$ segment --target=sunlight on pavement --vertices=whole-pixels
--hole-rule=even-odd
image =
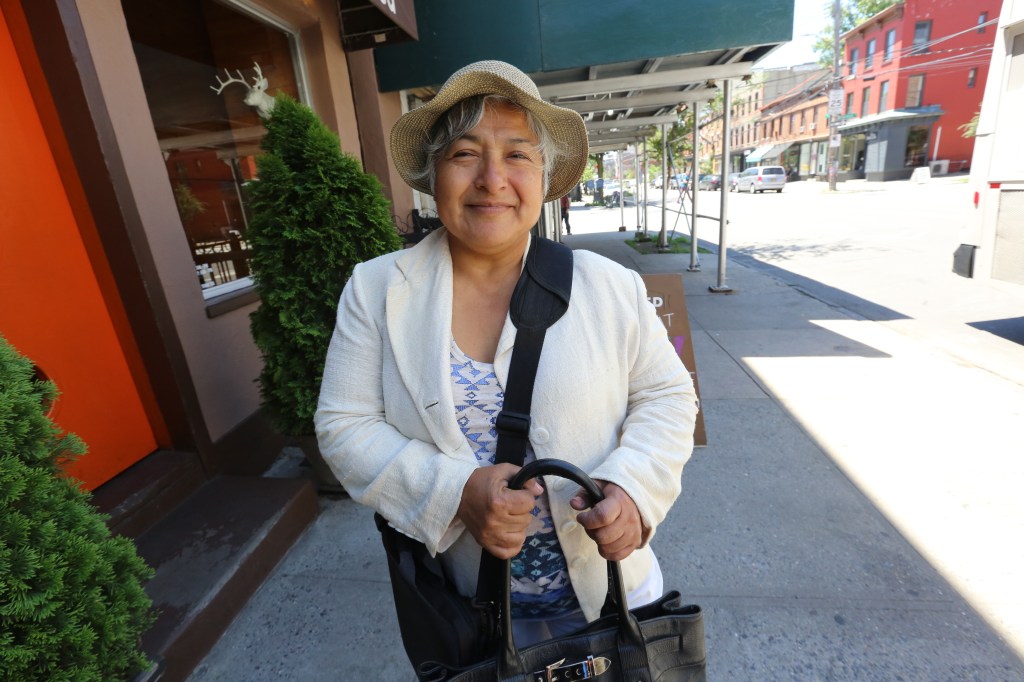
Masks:
[[[1019,654],[1024,655],[1024,435],[1024,389],[981,369],[955,363],[950,357],[928,349],[879,324],[850,320],[819,320],[812,323],[836,335],[836,356],[745,357],[742,361],[895,527]]]

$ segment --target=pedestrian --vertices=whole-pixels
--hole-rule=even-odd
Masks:
[[[564,222],[566,234],[571,236],[571,230],[569,218],[569,213],[571,205],[570,199],[568,193],[560,198],[561,213],[562,219]]]
[[[682,467],[691,453],[697,408],[691,376],[677,356],[637,274],[589,251],[574,252],[573,285],[568,311],[548,330],[535,385],[526,461],[554,457],[574,463],[598,481],[607,497],[589,510],[577,487],[555,479],[547,489],[535,480],[515,492],[506,485],[519,467],[495,463],[495,415],[501,408],[516,330],[507,313],[543,203],[565,195],[579,179],[588,159],[587,132],[579,114],[543,101],[532,79],[508,63],[487,61],[472,64],[454,73],[429,103],[402,116],[391,130],[392,157],[399,174],[413,188],[433,195],[443,226],[412,247],[357,265],[343,290],[326,364],[315,422],[321,451],[353,500],[376,509],[394,527],[438,553],[462,595],[474,595],[482,546],[500,559],[512,559],[512,619],[517,643],[521,646],[573,630],[599,617],[607,586],[606,559],[621,560],[630,606],[645,604],[663,595],[662,573],[648,543],[680,492]]]

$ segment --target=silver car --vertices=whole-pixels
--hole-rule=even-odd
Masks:
[[[780,166],[758,166],[749,168],[741,172],[736,182],[736,191],[749,191],[751,194],[771,190],[781,193],[786,183],[786,170]]]

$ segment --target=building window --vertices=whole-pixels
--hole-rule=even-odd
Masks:
[[[916,75],[908,78],[907,85],[907,93],[905,103],[906,108],[913,108],[922,106],[923,98],[924,75]]]
[[[925,21],[919,21],[915,23],[914,38],[911,53],[911,55],[923,54],[929,51],[930,35],[932,23],[930,19]]]
[[[246,186],[256,179],[256,163],[260,142],[266,132],[256,108],[245,103],[282,92],[303,100],[297,69],[297,36],[215,0],[183,0],[155,3],[144,0],[123,0],[122,6],[158,143],[203,294],[208,298],[250,285],[247,228],[251,217]],[[226,83],[219,94],[214,90],[218,83]]]
[[[863,89],[862,94],[861,111],[860,116],[861,118],[865,117],[869,114],[870,98],[870,87],[868,87]]]
[[[905,155],[905,167],[916,167],[925,165],[927,154],[927,147],[929,132],[929,127],[923,126],[910,127]]]
[[[885,112],[888,108],[888,98],[890,82],[889,81],[885,81],[880,84],[880,89],[878,107],[878,113]]]
[[[896,38],[896,29],[890,29],[886,34],[884,52],[883,60],[886,62],[891,61],[893,57],[894,49]]]
[[[984,11],[979,14],[978,21],[978,26],[977,33],[985,33],[986,28],[985,25],[988,21],[988,11]]]
[[[856,77],[857,67],[857,62],[859,58],[859,51],[856,47],[850,50],[849,73],[851,77]]]
[[[968,73],[968,77],[967,88],[974,88],[976,84],[977,68],[971,68]]]
[[[805,129],[806,123],[806,110],[800,110],[800,123],[799,132],[803,133]]]
[[[789,117],[789,134],[792,135],[796,132],[795,127],[795,113],[791,113]]]
[[[876,50],[876,39],[870,39],[867,43],[865,58],[865,70],[871,69],[873,64],[873,57]]]
[[[853,109],[854,93],[850,92],[851,93],[847,93],[846,102],[845,113],[848,115],[853,114]]]

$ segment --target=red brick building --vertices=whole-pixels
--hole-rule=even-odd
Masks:
[[[843,85],[845,101],[839,169],[841,177],[886,180],[908,178],[916,167],[929,165],[935,173],[966,170],[973,152],[973,138],[963,138],[959,127],[969,122],[980,108],[1000,6],[999,0],[903,0],[872,17],[844,35]]]

